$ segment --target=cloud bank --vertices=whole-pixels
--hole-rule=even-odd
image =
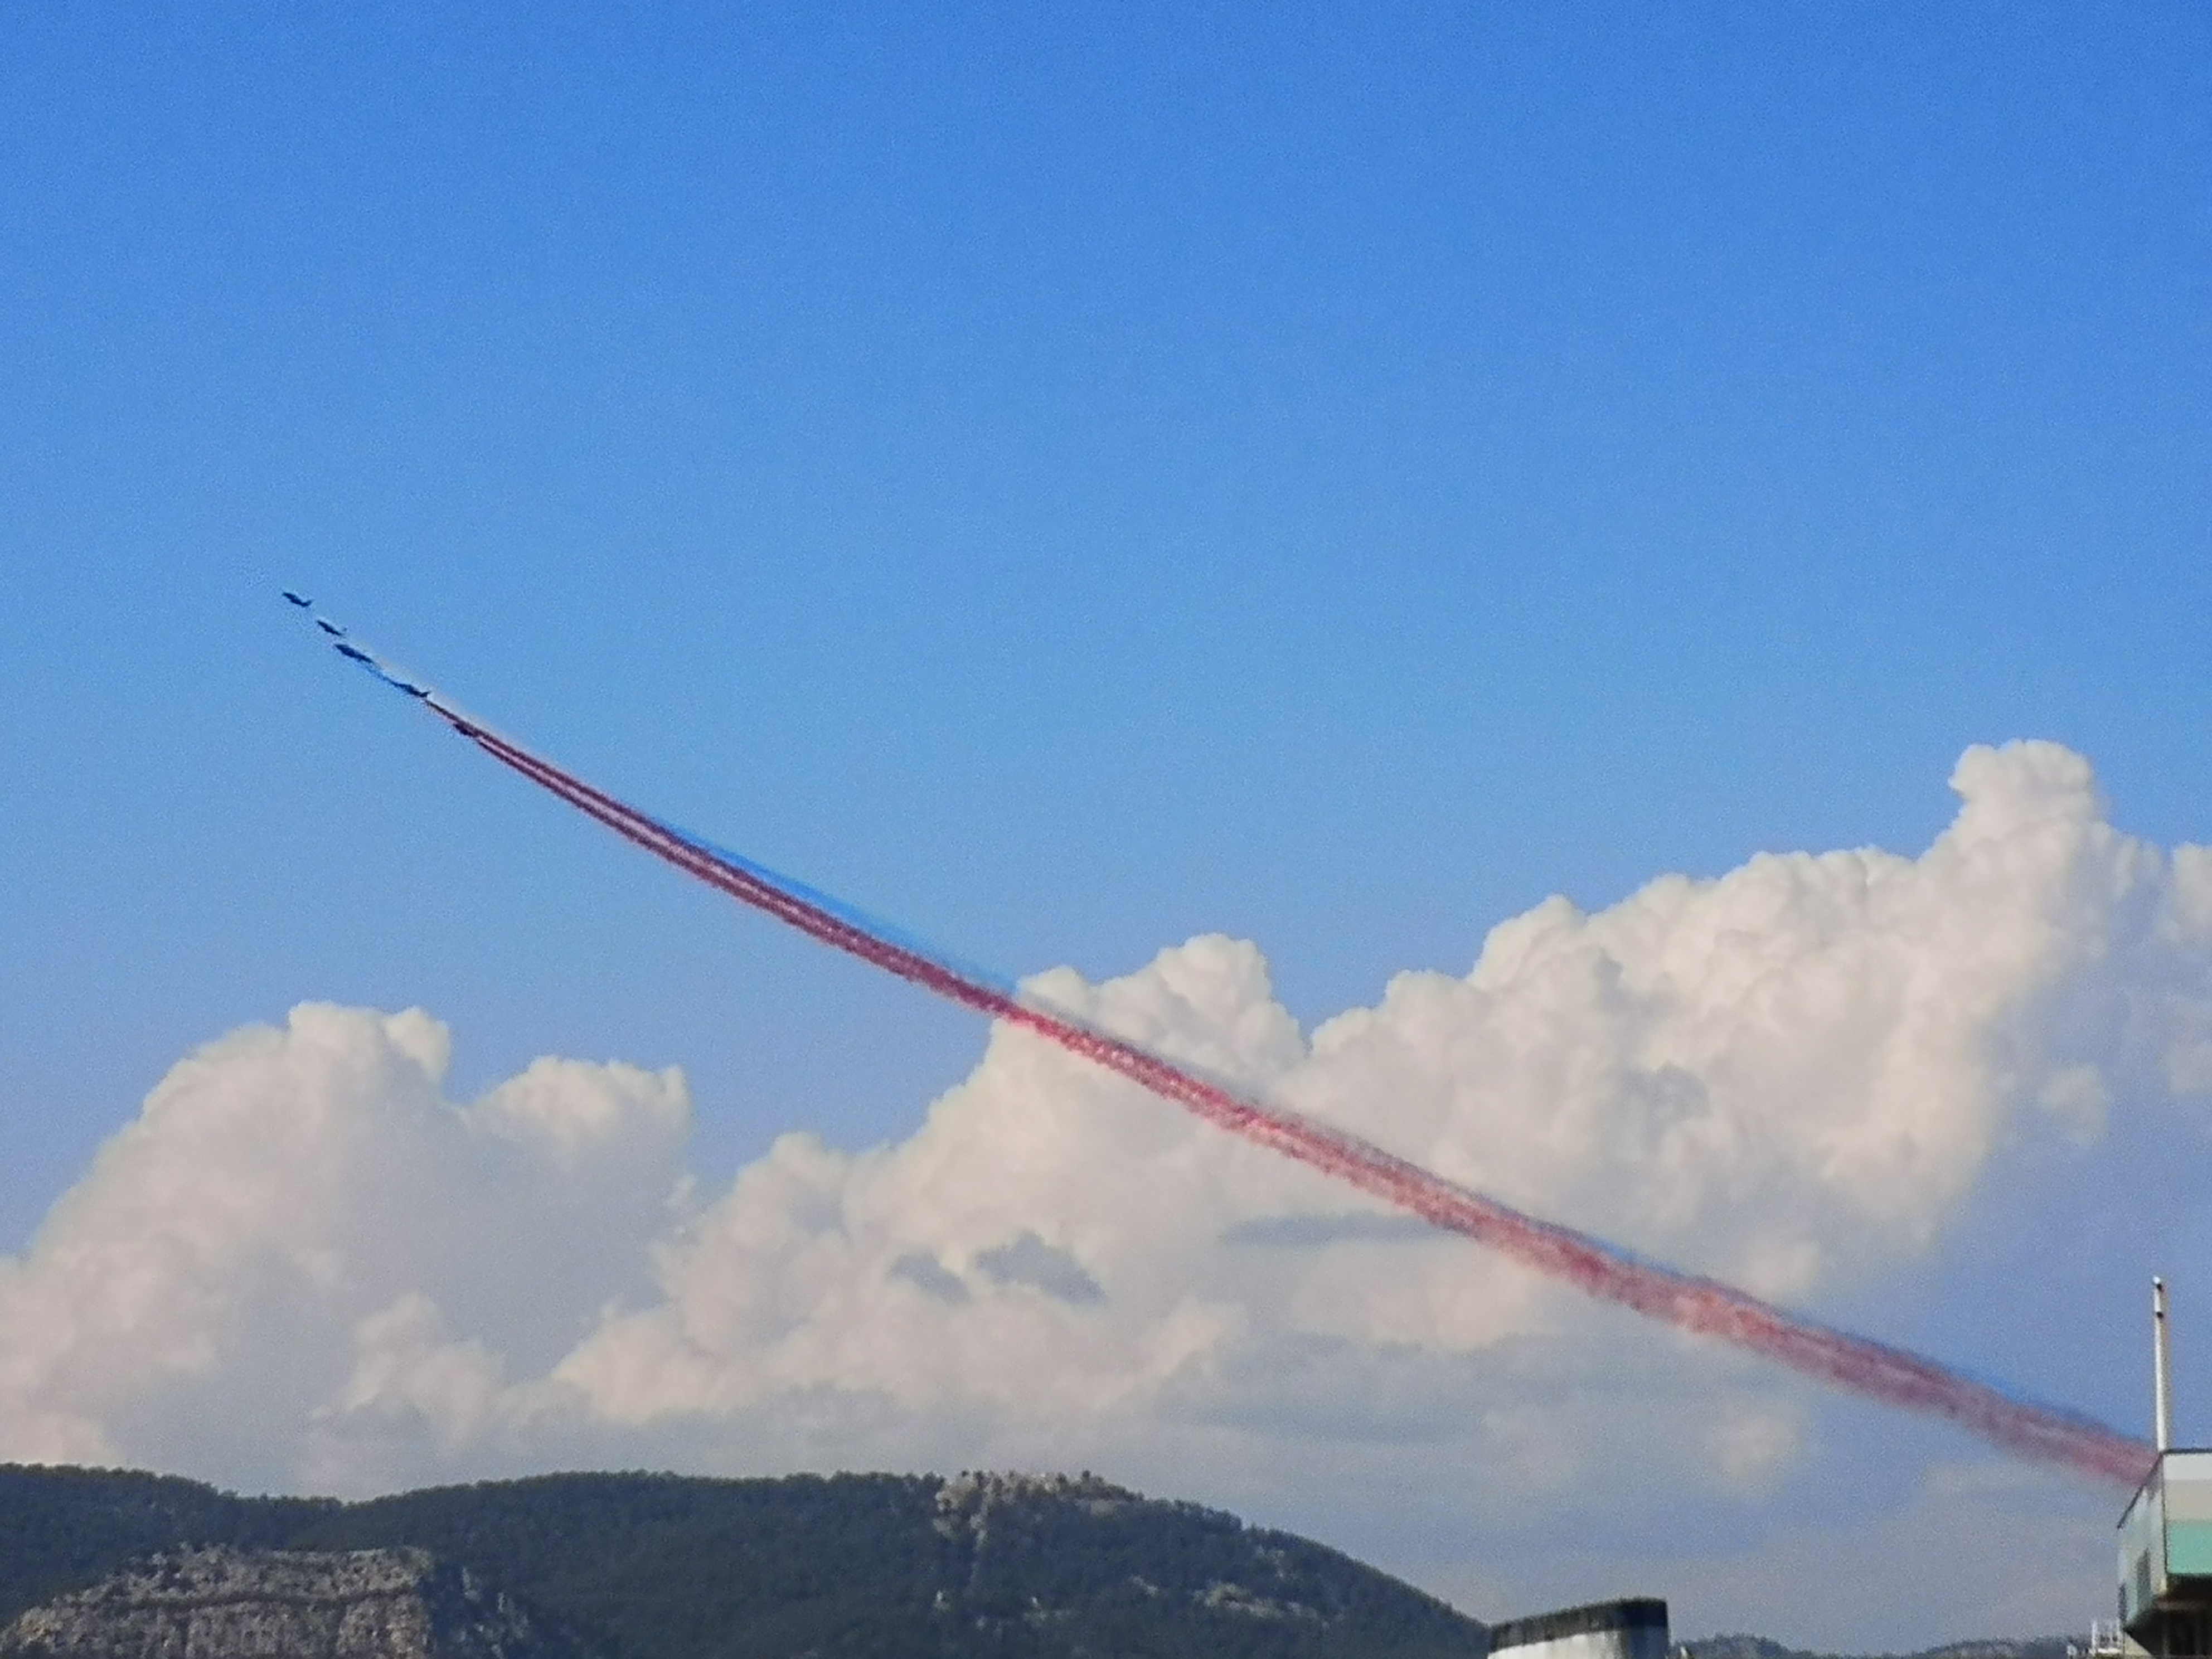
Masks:
[[[1601,1308],[1230,1138],[1042,1042],[1005,1029],[908,1139],[854,1153],[795,1132],[719,1188],[686,1168],[690,1101],[680,1073],[545,1059],[471,1103],[445,1097],[448,1034],[428,1015],[301,1006],[283,1027],[235,1031],[179,1063],[0,1274],[0,1459],[147,1463],[251,1486],[349,1492],[569,1463],[701,1468],[1081,1467],[1321,1532],[1498,1617],[1554,1595],[1612,1593],[1632,1565],[1677,1584],[1678,1620],[1759,1618],[1754,1559],[1855,1553],[1909,1572],[1937,1517],[2038,1513],[2037,1547],[1991,1566],[2008,1607],[2073,1624],[2104,1607],[2104,1553],[2071,1554],[2106,1501],[1989,1466],[1965,1446],[1876,1516],[1824,1511],[1814,1493],[1826,1405],[1790,1378]],[[1403,973],[1380,1000],[1304,1032],[1277,1001],[1252,945],[1200,937],[1103,985],[1055,969],[1030,986],[1083,1018],[1332,1121],[1505,1201],[1801,1306],[1876,1289],[1923,1261],[1996,1163],[2090,1158],[2118,1115],[2164,1115],[2201,1148],[2212,1083],[2212,848],[2157,849],[2110,826],[2083,759],[2053,744],[2017,744],[1960,759],[1958,817],[1927,852],[1762,855],[1716,880],[1668,876],[1595,915],[1556,898],[1493,929],[1470,974]],[[1773,1607],[1775,1634],[1872,1641],[1987,1632],[1976,1607],[1929,1590],[1921,1624],[1893,1638],[1862,1605]],[[1711,1547],[1681,1553],[1686,1516]]]

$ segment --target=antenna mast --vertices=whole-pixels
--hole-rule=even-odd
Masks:
[[[2154,1395],[2154,1438],[2156,1449],[2162,1455],[2171,1448],[2171,1394],[2168,1331],[2166,1290],[2163,1277],[2154,1277],[2153,1283]]]

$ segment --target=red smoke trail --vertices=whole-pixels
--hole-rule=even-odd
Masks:
[[[1045,1009],[876,933],[724,857],[462,716],[434,696],[404,689],[491,757],[681,871],[810,936],[991,1018],[1024,1029],[1133,1082],[1214,1124],[1284,1154],[1583,1291],[1685,1330],[1732,1343],[1815,1379],[1873,1400],[1948,1420],[2007,1450],[2129,1488],[2145,1478],[2154,1455],[2148,1445],[2087,1418],[2014,1400],[1920,1355],[1807,1321],[1731,1286],[1634,1260],[1591,1236],[1534,1218],[1443,1179],[1346,1132],[1255,1101],[1191,1073],[1157,1054]]]

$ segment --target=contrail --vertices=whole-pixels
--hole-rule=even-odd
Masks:
[[[680,871],[812,938],[992,1019],[1030,1031],[1229,1131],[1316,1169],[1378,1199],[1496,1249],[1527,1267],[1680,1329],[1725,1341],[1851,1394],[1950,1422],[2009,1452],[2124,1487],[2139,1485],[2155,1457],[2150,1445],[2081,1414],[2021,1401],[1916,1353],[1807,1320],[1726,1284],[1651,1264],[1589,1234],[1534,1217],[1430,1172],[1351,1133],[1255,1098],[1023,995],[1009,984],[966,966],[830,897],[702,841],[613,797],[494,732],[315,615],[339,653],[420,704],[489,757]]]

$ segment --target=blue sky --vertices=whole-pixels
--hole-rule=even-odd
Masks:
[[[1942,780],[1969,743],[2047,737],[2092,760],[2119,827],[2160,846],[2206,838],[2212,788],[2206,210],[2212,27],[2197,7],[1587,7],[769,8],[89,6],[15,19],[0,80],[0,657],[10,689],[0,743],[0,1248],[15,1250],[167,1067],[195,1044],[309,999],[433,1012],[454,1027],[460,1095],[553,1052],[684,1067],[696,1096],[695,1164],[720,1180],[798,1126],[849,1148],[906,1134],[982,1050],[971,1024],[724,908],[523,789],[322,653],[276,599],[292,585],[467,705],[628,797],[1007,969],[1118,974],[1203,931],[1255,939],[1301,1019],[1373,1000],[1402,968],[1467,971],[1490,927],[1556,891],[1599,908],[1668,871],[1714,876],[1764,849],[1926,846],[1954,811]],[[2033,1365],[2011,1323],[1959,1313],[1941,1276],[1884,1290],[1869,1313],[1917,1340],[1960,1318],[1985,1363]],[[2083,1404],[2133,1410],[2133,1382]]]

